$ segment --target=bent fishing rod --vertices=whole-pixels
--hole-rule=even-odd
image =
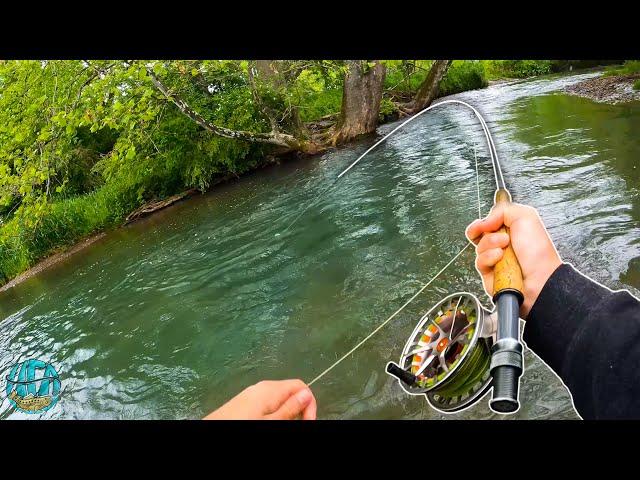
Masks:
[[[492,299],[496,309],[491,312],[484,308],[473,294],[466,292],[455,293],[442,300],[421,317],[405,346],[398,363],[388,362],[386,372],[396,378],[405,392],[414,395],[425,395],[431,406],[444,413],[456,412],[467,408],[479,401],[492,387],[493,391],[489,406],[494,411],[502,414],[515,413],[519,407],[519,380],[523,371],[522,345],[519,340],[519,308],[524,299],[522,272],[513,248],[509,243],[502,258],[494,267],[494,287]],[[454,104],[461,105],[471,110],[481,125],[490,155],[496,186],[494,206],[506,206],[513,200],[506,186],[492,136],[482,115],[472,106],[464,101],[451,99],[439,102],[422,110],[402,123],[375,143],[339,174],[330,188],[367,155],[390,137],[423,114],[435,108]],[[470,244],[469,243],[402,306],[353,348],[307,384],[315,383],[360,347],[394,318],[456,260]],[[316,201],[312,202],[285,230],[289,229]],[[509,234],[509,229],[504,225],[499,231]],[[476,157],[476,179],[479,192],[479,183]]]

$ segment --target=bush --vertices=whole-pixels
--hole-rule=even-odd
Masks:
[[[615,64],[621,64],[622,62],[618,60],[551,60],[551,72],[553,73],[575,71],[575,70],[592,68]]]
[[[551,60],[490,60],[485,62],[485,69],[487,77],[491,79],[504,78],[526,78],[550,73],[552,64]]]
[[[415,64],[407,65],[398,64],[398,62],[394,60],[395,65],[388,64],[385,78],[384,89],[391,90],[398,92],[414,93],[419,87],[425,78],[433,61],[418,60]]]
[[[379,122],[382,123],[397,118],[396,113],[397,113],[396,108],[394,104],[390,99],[386,98],[382,98],[380,106],[379,117]]]
[[[640,73],[640,60],[626,60],[622,66],[608,67],[603,75],[604,76],[627,75],[631,74]]]
[[[483,88],[488,85],[483,66],[480,61],[454,61],[448,70],[445,77],[440,84],[440,96],[444,96],[475,89]]]
[[[342,90],[338,88],[333,88],[308,95],[304,98],[304,102],[299,107],[301,121],[312,121],[317,120],[324,116],[336,113],[340,111],[342,99]]]
[[[639,79],[635,81],[633,85],[633,89],[636,90],[640,90],[640,79]]]

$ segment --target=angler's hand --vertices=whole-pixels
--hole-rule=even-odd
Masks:
[[[294,419],[315,420],[317,407],[315,399],[310,389],[300,380],[283,380],[281,381],[262,381],[247,388],[218,409],[206,416],[204,420],[255,420],[266,419],[283,420]]]
[[[504,250],[509,244],[509,234],[496,232],[503,224],[509,227],[512,246],[522,270],[524,285],[524,301],[520,311],[520,316],[525,319],[549,277],[562,263],[553,243],[548,234],[540,217],[534,208],[514,203],[495,206],[487,217],[475,221],[467,227],[466,236],[476,245],[476,266],[482,276],[485,290],[492,296],[493,292],[493,268],[503,256]]]

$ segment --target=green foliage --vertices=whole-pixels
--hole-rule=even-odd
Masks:
[[[340,112],[346,62],[329,60],[261,61],[121,61],[6,61],[0,60],[0,282],[9,280],[58,247],[68,245],[94,232],[120,224],[128,213],[146,201],[194,187],[204,190],[220,178],[237,176],[262,164],[268,146],[215,136],[182,113],[153,83],[148,68],[159,78],[170,92],[182,99],[207,122],[233,130],[266,133],[275,129],[301,139],[307,134],[303,123]],[[383,61],[387,68],[386,86],[394,91],[415,92],[430,68],[430,60]],[[479,62],[455,62],[441,86],[443,95],[486,85]],[[389,98],[382,99],[380,115],[382,122],[395,116],[395,106]],[[372,61],[362,61],[364,70],[373,67]]]
[[[484,67],[480,61],[454,61],[447,71],[445,78],[441,81],[439,94],[442,96],[449,95],[465,91],[482,88],[488,85],[485,75]]]
[[[626,60],[622,66],[615,66],[607,67],[603,76],[607,76],[628,75],[633,74],[640,73],[640,60]]]
[[[484,62],[486,75],[488,79],[510,78],[526,78],[534,76],[543,75],[550,73],[552,64],[551,60],[489,60]]]
[[[127,214],[138,206],[139,202],[131,185],[127,185],[115,183],[107,185],[87,194],[72,197],[52,203],[40,217],[36,228],[26,228],[17,216],[1,226],[0,233],[0,281],[7,281],[22,272],[43,256],[60,246],[73,243],[94,232],[119,224]]]
[[[560,72],[565,72],[574,71],[582,69],[587,69],[609,65],[618,64],[623,63],[618,60],[560,60],[556,59],[551,61],[551,72],[555,73]]]
[[[385,79],[385,89],[400,92],[414,93],[418,88],[427,75],[432,63],[434,63],[430,60],[398,60],[394,61],[387,61],[387,71]]]
[[[414,94],[418,89],[428,74],[432,61],[387,61],[387,71],[385,82],[385,89],[408,95]],[[486,87],[488,83],[485,76],[484,67],[480,61],[454,60],[449,68],[445,77],[441,82],[439,96],[445,96],[464,91]]]
[[[640,90],[640,79],[639,79],[635,81],[633,85],[633,89],[636,90]]]
[[[305,122],[317,120],[326,116],[338,113],[341,107],[342,97],[342,82],[346,68],[341,62],[329,61],[319,61],[317,62],[307,62],[302,66],[306,68],[299,69],[295,78],[291,84],[292,102],[298,109],[301,121]]]
[[[392,101],[388,98],[384,97],[381,100],[379,115],[379,121],[381,123],[393,118],[396,113],[396,107]]]
[[[315,92],[308,95],[301,101],[300,110],[300,116],[303,121],[312,121],[317,120],[325,116],[334,114],[340,111],[342,99],[342,89],[329,89],[319,92]]]
[[[144,62],[70,61],[0,61],[0,221],[0,278],[8,279],[28,267],[53,248],[73,242],[91,233],[119,222],[133,209],[146,200],[171,194],[193,185],[205,190],[215,177],[238,174],[256,166],[256,159],[262,158],[260,148],[249,144],[213,136],[176,110],[151,83]],[[233,129],[265,130],[266,124],[256,109],[240,62],[176,62],[154,62],[153,69],[211,121]]]

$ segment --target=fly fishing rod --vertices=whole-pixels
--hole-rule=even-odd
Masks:
[[[519,307],[524,299],[521,269],[510,244],[505,251],[502,259],[494,266],[494,283],[493,302],[497,307],[494,313],[483,308],[475,295],[465,292],[453,294],[441,301],[423,316],[406,343],[398,364],[389,361],[386,372],[399,379],[402,387],[407,393],[417,395],[425,394],[430,404],[438,410],[447,413],[459,411],[477,403],[492,386],[493,392],[489,407],[497,413],[506,414],[519,410],[519,379],[523,371],[522,346],[519,340]],[[495,195],[495,205],[510,203],[511,198],[506,188],[499,188]],[[508,229],[504,226],[499,230],[508,234]]]
[[[425,395],[431,406],[442,412],[448,413],[462,410],[476,403],[493,387],[493,395],[489,404],[491,409],[501,414],[512,413],[519,409],[519,380],[523,370],[522,346],[519,340],[519,307],[524,299],[522,273],[510,243],[502,258],[494,267],[494,289],[492,298],[496,309],[492,312],[484,308],[473,294],[466,292],[456,293],[443,299],[422,316],[406,343],[398,363],[388,362],[386,372],[397,378],[403,390],[412,395]],[[399,125],[369,148],[337,176],[336,182],[355,166],[360,160],[403,127],[433,108],[453,104],[462,105],[471,110],[480,123],[488,146],[496,184],[493,207],[509,205],[512,197],[506,187],[493,140],[483,117],[474,107],[463,101],[450,99],[431,105]],[[309,383],[314,383],[345,359],[395,317],[461,255],[467,245],[408,301],[357,345]],[[504,225],[499,231],[509,234],[508,228]],[[309,205],[292,224],[311,206]]]

